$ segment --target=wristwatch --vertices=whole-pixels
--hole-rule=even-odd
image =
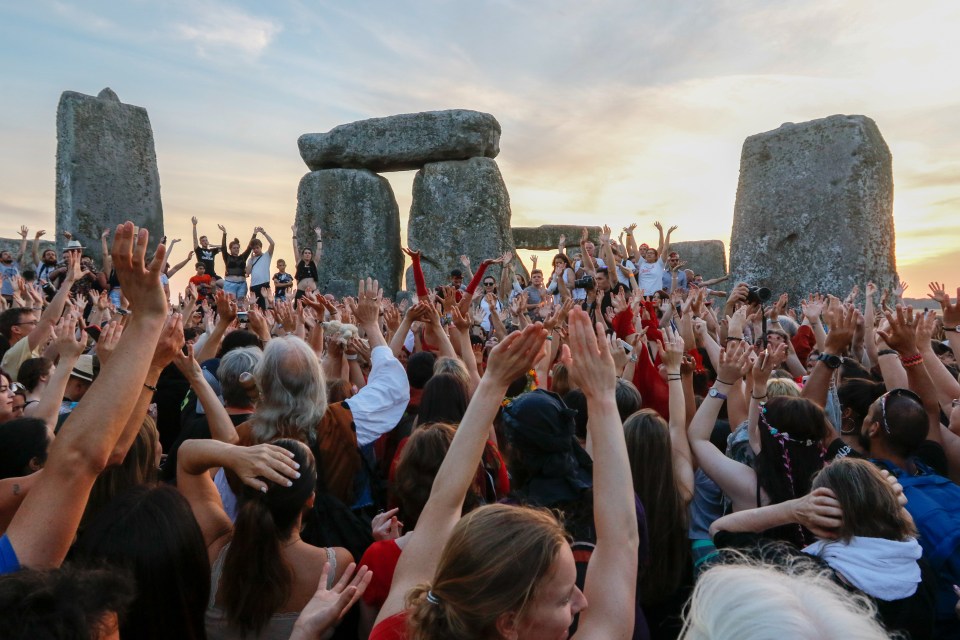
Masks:
[[[840,356],[832,354],[823,353],[818,357],[818,361],[824,362],[829,368],[834,369],[838,369],[842,364],[843,360]]]
[[[722,400],[727,400],[727,395],[720,392],[714,388],[711,388],[708,393],[708,396],[712,398],[718,398]]]
[[[960,325],[951,328],[949,327],[944,327],[944,331],[948,331],[953,332],[960,333]]]

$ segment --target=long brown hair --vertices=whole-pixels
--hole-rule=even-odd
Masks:
[[[282,543],[289,538],[298,519],[316,486],[317,472],[313,455],[303,443],[290,439],[279,439],[270,443],[292,452],[301,474],[289,488],[266,480],[268,487],[266,494],[244,486],[233,535],[224,560],[219,589],[225,613],[230,624],[245,634],[257,635],[290,596],[293,569],[284,562],[282,555]]]
[[[813,482],[813,488],[824,487],[831,489],[840,503],[843,514],[842,523],[837,532],[839,538],[845,542],[856,536],[880,538],[897,541],[918,536],[912,520],[906,517],[893,489],[877,468],[866,460],[843,458],[829,465],[816,475]]]
[[[623,425],[634,490],[644,507],[649,538],[650,560],[639,579],[638,592],[644,605],[655,603],[673,593],[681,584],[686,568],[690,563],[690,550],[687,535],[687,505],[679,489],[674,474],[668,423],[653,409],[642,409],[629,417]]]
[[[515,612],[519,618],[536,591],[537,586],[551,568],[562,546],[568,544],[564,528],[549,510],[498,504],[481,507],[460,520],[454,528],[440,558],[432,585],[418,585],[407,596],[408,637],[412,640],[474,640],[496,636],[496,621],[501,614]],[[432,594],[435,605],[427,600],[428,593]]]

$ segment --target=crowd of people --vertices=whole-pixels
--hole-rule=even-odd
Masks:
[[[802,300],[770,299],[757,283],[736,283],[721,292],[669,247],[673,231],[656,224],[656,245],[638,244],[633,224],[616,236],[605,226],[596,246],[585,229],[576,248],[561,237],[548,271],[510,254],[450,266],[448,282],[426,283],[419,251],[407,249],[417,290],[392,302],[370,278],[359,280],[357,295],[339,298],[318,289],[323,244],[300,246],[293,228],[294,271],[274,259],[275,241],[259,226],[244,246],[220,225],[221,243],[212,246],[193,218],[193,252],[171,266],[170,245],[127,222],[101,235],[101,265],[68,233],[62,252],[38,249],[44,232],[36,232],[29,264],[25,226],[19,253],[0,252],[0,638],[264,639],[355,638],[380,640],[563,639],[960,638],[960,395],[960,307],[938,282],[929,285],[940,310],[921,312],[898,304],[904,287],[882,292],[872,282],[839,297],[812,292]],[[197,257],[186,291],[171,296],[169,278]]]

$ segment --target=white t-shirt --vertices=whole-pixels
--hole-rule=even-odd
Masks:
[[[637,277],[638,285],[645,296],[650,296],[661,289],[664,270],[664,265],[662,259],[658,258],[655,262],[651,263],[644,261],[639,264]]]
[[[264,252],[259,256],[252,256],[248,259],[251,265],[251,285],[269,284],[271,280],[271,264],[272,260],[269,252]]]
[[[479,307],[481,311],[482,317],[479,325],[488,333],[492,330],[490,318],[491,310],[490,306],[484,297],[479,303]],[[498,312],[503,309],[503,306],[499,299],[495,302]]]
[[[631,286],[629,277],[625,275],[618,265],[616,267],[616,273],[618,281],[625,286],[629,288]],[[620,263],[621,264],[635,275],[637,274],[637,270],[636,265],[629,259],[624,262]]]
[[[572,292],[572,298],[576,301],[586,300],[586,290],[582,288],[574,288]],[[597,268],[607,267],[603,259],[595,256],[593,260]],[[574,266],[575,274],[580,274],[582,268],[583,268],[581,260],[577,260]]]

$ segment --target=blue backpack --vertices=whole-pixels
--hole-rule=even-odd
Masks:
[[[906,507],[913,519],[917,528],[924,558],[938,577],[937,594],[937,614],[939,619],[955,620],[954,606],[958,600],[951,585],[960,584],[960,487],[949,479],[939,475],[929,467],[918,461],[914,461],[920,475],[911,475],[885,460],[873,460],[874,463],[896,476],[908,501]]]

